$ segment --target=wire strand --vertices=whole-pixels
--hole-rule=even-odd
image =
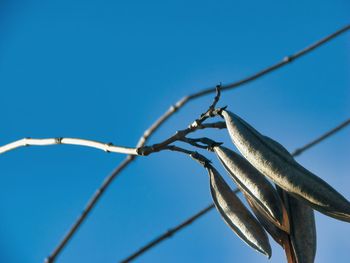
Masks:
[[[190,225],[213,209],[216,206],[212,203],[201,210],[171,229],[160,235],[121,261],[121,263],[126,263],[130,262],[148,251],[152,248],[158,245],[162,242],[171,237],[184,228]],[[294,157],[300,155],[304,152],[318,144],[336,133],[350,124],[350,119],[349,119],[334,128],[328,131],[309,143],[308,143],[294,151],[292,154]],[[235,189],[234,192],[239,193],[239,189]]]
[[[52,253],[45,260],[46,263],[53,263],[62,250],[74,235],[98,201],[102,196],[105,191],[123,169],[135,160],[136,156],[128,155],[112,172],[111,174],[107,176],[102,184],[90,198],[82,213],[73,224],[66,234],[54,249]],[[290,56],[285,57],[283,60],[277,63],[247,77],[227,85],[221,86],[221,91],[232,89],[248,83],[276,70],[307,54],[317,48],[346,32],[350,29],[350,24],[349,24],[321,39],[317,41],[313,44],[297,52]],[[160,128],[170,117],[187,103],[192,100],[211,93],[216,92],[216,87],[212,87],[184,97],[174,104],[145,131],[137,143],[137,147],[142,147],[154,132]]]

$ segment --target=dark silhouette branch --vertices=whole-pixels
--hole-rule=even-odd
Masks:
[[[158,245],[162,242],[171,237],[185,227],[190,225],[210,211],[215,207],[213,203],[208,205],[203,209],[176,226],[170,229],[145,245],[120,262],[125,263],[130,262],[143,254],[152,248]],[[349,119],[332,129],[322,135],[309,143],[308,143],[302,147],[296,150],[291,154],[295,157],[299,155],[323,141],[327,138],[333,135],[350,124],[350,119]],[[239,193],[239,189],[235,189],[234,192]]]
[[[82,213],[57,246],[50,255],[46,258],[46,262],[50,263],[54,262],[56,258],[84,221],[97,202],[101,197],[106,189],[118,174],[130,163],[135,160],[135,156],[128,155],[122,162],[105,180],[88,202]],[[221,91],[224,91],[236,88],[255,80],[282,67],[303,56],[344,33],[350,29],[350,25],[347,25],[322,39],[290,56],[285,57],[283,60],[252,75],[235,82],[221,86]],[[143,147],[151,135],[177,111],[190,101],[214,92],[216,91],[216,87],[211,87],[184,97],[172,106],[158,119],[145,131],[139,140],[136,147]]]

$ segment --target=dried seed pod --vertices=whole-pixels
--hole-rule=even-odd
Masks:
[[[254,214],[260,223],[276,242],[283,247],[284,241],[287,237],[288,239],[288,234],[284,231],[277,227],[273,224],[271,224],[270,220],[266,216],[266,214],[262,211],[260,207],[257,206],[255,202],[251,200],[249,196],[247,196],[247,201],[251,208]]]
[[[290,241],[293,251],[293,257],[295,258],[295,262],[300,263],[313,263],[315,258],[317,245],[316,230],[314,212],[312,208],[304,204],[300,201],[279,188],[278,190],[286,205],[290,218],[291,230],[290,237]]]
[[[214,203],[224,220],[239,237],[254,249],[266,255],[270,258],[271,256],[271,249],[267,235],[259,223],[243,204],[227,184],[221,176],[211,165],[208,169],[210,180],[210,188]]]
[[[269,219],[266,216],[256,204],[248,197],[247,198],[248,204],[249,204],[252,210],[259,221],[264,228],[277,243],[281,246],[282,246],[285,251],[288,263],[296,263],[294,255],[294,250],[293,252],[291,243],[290,239],[290,236],[285,232],[274,225],[270,223]]]
[[[289,233],[289,222],[287,212],[280,197],[271,183],[256,169],[246,160],[238,154],[223,146],[215,146],[214,150],[219,159],[239,188],[245,195],[250,197],[251,201],[255,203],[271,222],[284,231]]]
[[[287,257],[291,262],[302,263],[313,263],[315,258],[317,244],[316,231],[315,218],[313,209],[299,200],[290,195],[278,186],[276,185],[277,191],[283,200],[286,208],[287,208],[290,220],[291,229],[289,237],[284,241],[284,245]],[[286,158],[294,161],[293,157],[282,145],[268,137],[264,136],[268,144]]]
[[[299,200],[290,195],[285,191],[276,185],[277,191],[282,198],[286,208],[287,208],[290,220],[291,229],[289,238],[289,242],[292,248],[292,256],[297,263],[313,263],[315,258],[317,245],[316,230],[315,218],[313,209]],[[268,137],[264,135],[264,137],[270,145],[272,147],[286,158],[288,158],[294,161],[293,157],[282,145]],[[285,252],[288,254],[288,251]]]
[[[290,241],[290,236],[289,234],[285,240],[284,239],[283,247],[285,251],[285,254],[287,258],[287,263],[299,263],[296,260],[293,248],[292,249],[291,239]]]
[[[327,183],[303,167],[294,160],[292,156],[288,155],[286,150],[282,146],[262,135],[238,116],[230,112],[223,110],[222,115],[224,118],[230,135],[233,142],[243,155],[252,165],[286,191],[296,197],[305,201],[315,209],[329,216],[345,221],[350,222],[350,202]]]

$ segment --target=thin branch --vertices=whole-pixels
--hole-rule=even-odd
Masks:
[[[16,149],[21,147],[34,146],[40,146],[63,145],[74,145],[87,147],[94,148],[110,153],[116,153],[132,155],[138,155],[137,151],[141,149],[117,146],[112,143],[105,143],[93,140],[84,139],[78,138],[58,137],[54,138],[31,138],[27,137],[7,144],[0,147],[0,154],[2,154]],[[177,140],[186,141],[184,136],[190,132],[198,129],[215,128],[222,129],[226,128],[225,122],[216,122],[214,123],[203,124],[201,123],[192,130],[186,129],[182,131],[178,131],[175,135],[165,141],[169,143],[162,143],[163,147],[160,147],[158,143],[155,145],[159,147],[150,146],[146,148],[152,148],[148,154],[164,149],[167,144],[174,142]]]
[[[201,127],[200,129],[204,129],[202,122],[209,117],[206,114],[208,113],[208,115],[214,114],[216,114],[214,110],[213,112],[202,114],[201,118],[197,119],[187,128],[182,130],[176,131],[176,133],[172,136],[165,140],[159,143],[154,144],[150,146],[143,146],[136,149],[137,154],[139,155],[146,156],[152,153],[158,152],[165,149],[169,149],[169,145],[174,142],[179,141],[185,142],[190,144],[193,146],[198,147],[203,149],[207,149],[208,146],[204,146],[197,143],[195,142],[207,143],[205,144],[212,145],[218,145],[218,143],[214,142],[214,141],[207,138],[193,139],[187,138],[186,136],[191,133],[195,131]]]
[[[196,161],[205,168],[210,165],[211,161],[207,159],[204,155],[197,153],[199,152],[194,151],[190,151],[186,149],[178,147],[179,146],[172,145],[170,145],[165,148],[172,151],[180,152],[186,154],[190,157]]]
[[[151,146],[146,146],[138,147],[137,150],[138,155],[141,155],[146,156],[150,154],[164,149],[169,145],[174,142],[179,141],[185,141],[186,135],[187,135],[197,130],[200,125],[203,129],[202,123],[209,118],[219,115],[218,114],[220,110],[221,112],[221,109],[216,110],[215,107],[220,98],[220,87],[218,86],[217,85],[216,90],[217,94],[216,95],[213,102],[210,106],[207,111],[201,114],[199,118],[198,118],[190,125],[185,129],[177,131],[174,135],[163,141],[159,143],[155,144]]]
[[[77,138],[50,138],[42,139],[24,138],[19,140],[18,140],[0,147],[0,154],[13,150],[17,148],[28,146],[44,146],[64,144],[67,145],[75,145],[89,147],[99,149],[108,152],[119,153],[131,155],[137,155],[137,148],[131,148],[116,146],[111,143],[104,143],[92,140],[83,139]]]
[[[204,123],[200,125],[198,125],[197,129],[215,128],[218,129],[225,129],[226,127],[226,123],[223,121],[219,121],[221,122],[208,123]]]
[[[134,160],[136,156],[132,156],[130,155],[109,175],[98,189],[96,193],[90,199],[82,214],[72,226],[65,237],[60,242],[53,252],[46,260],[46,262],[50,263],[54,262],[54,260],[77,230],[86,217],[103,194],[104,191],[118,174],[130,163]],[[248,83],[257,79],[292,62],[294,60],[301,57],[344,33],[350,29],[350,25],[347,25],[342,28],[322,39],[294,54],[294,55],[285,57],[282,61],[266,68],[246,78],[221,87],[221,91],[235,88]],[[215,88],[209,88],[184,97],[172,106],[159,118],[145,131],[139,140],[136,147],[142,147],[153,133],[169,118],[189,101],[211,93],[215,92]]]
[[[130,262],[157,245],[162,242],[171,237],[179,231],[193,223],[198,219],[207,213],[215,207],[214,204],[211,204],[206,207],[197,213],[176,226],[167,231],[148,243],[132,254],[125,259],[120,262],[125,263]],[[333,135],[350,124],[350,119],[341,124],[322,135],[313,141],[294,151],[292,154],[294,157],[301,154],[305,151],[309,149],[319,143],[323,141],[327,138]],[[239,194],[239,189],[235,189],[234,192]]]
[[[216,146],[218,146],[222,144],[221,142],[217,142],[211,139],[206,137],[198,138],[189,138],[185,137],[181,139],[180,140],[189,144],[195,147],[197,147],[201,149],[204,149],[209,150]]]

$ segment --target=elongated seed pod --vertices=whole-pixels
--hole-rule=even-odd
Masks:
[[[297,263],[313,263],[315,259],[317,243],[316,232],[315,220],[314,213],[312,208],[304,204],[299,200],[293,197],[286,192],[279,188],[278,189],[279,193],[283,199],[289,213],[291,226],[290,239],[293,251],[293,255]]]
[[[316,231],[315,218],[313,209],[307,205],[304,204],[299,200],[290,195],[280,187],[276,185],[277,191],[282,198],[289,215],[291,227],[290,235],[284,241],[284,247],[288,261],[299,263],[313,263],[315,258],[317,245]],[[293,156],[279,143],[264,135],[267,143],[287,159],[294,160]]]
[[[290,236],[289,234],[285,240],[284,239],[283,247],[285,251],[285,254],[287,259],[287,263],[297,263],[295,256],[294,250],[293,250],[290,238]]]
[[[291,235],[291,239],[292,245],[297,263],[313,263],[315,258],[317,245],[316,232],[314,213],[312,208],[304,204],[296,198],[289,196],[289,202],[291,214],[291,219],[293,226],[292,225],[293,230],[290,235]]]
[[[256,217],[264,228],[270,235],[285,251],[288,263],[296,263],[294,252],[292,248],[291,242],[289,234],[288,234],[271,223],[264,213],[261,210],[248,196],[247,199],[248,203],[250,206]]]
[[[299,200],[290,195],[280,187],[276,185],[277,192],[281,197],[288,211],[291,231],[288,239],[284,239],[284,244],[285,250],[288,260],[298,263],[313,263],[315,258],[317,245],[315,218],[313,209]],[[264,136],[268,144],[286,158],[294,161],[293,157],[282,145],[268,137]]]
[[[214,146],[214,151],[225,168],[242,192],[249,196],[252,202],[256,203],[256,204],[264,214],[265,213],[268,219],[279,228],[289,233],[289,222],[287,212],[277,192],[271,183],[255,168],[245,159],[238,154],[223,146]]]
[[[214,204],[224,220],[237,235],[246,243],[256,250],[264,254],[270,258],[271,256],[271,249],[267,235],[259,223],[243,204],[236,195],[226,183],[219,173],[212,167],[208,167],[208,171],[210,179],[210,188]]]
[[[261,210],[261,208],[257,206],[255,202],[251,200],[249,196],[247,196],[247,201],[257,219],[264,228],[277,243],[283,247],[284,240],[288,237],[288,234],[284,231],[277,227],[273,224],[270,222],[269,218],[267,218],[265,213]]]
[[[288,156],[286,150],[276,142],[262,135],[247,123],[235,114],[224,110],[222,114],[225,120],[231,139],[242,154],[252,165],[286,191],[295,197],[305,201],[315,209],[329,216],[345,221],[350,222],[350,205],[349,201],[323,180],[306,169],[296,162],[292,156]]]

